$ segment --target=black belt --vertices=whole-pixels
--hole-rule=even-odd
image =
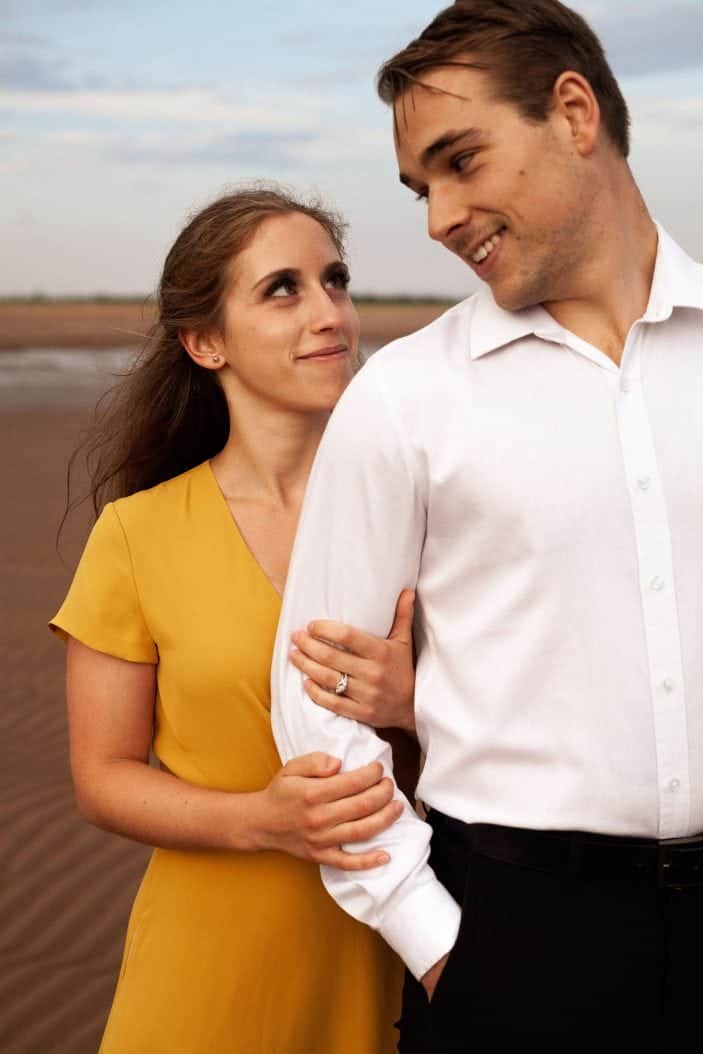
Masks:
[[[476,854],[503,862],[544,871],[583,876],[600,881],[637,881],[662,888],[703,887],[703,834],[688,838],[661,840],[603,835],[586,832],[554,830],[534,830],[486,824],[467,824],[431,809],[427,820],[438,834],[448,834]]]

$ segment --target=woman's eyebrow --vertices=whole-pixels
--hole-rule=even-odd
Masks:
[[[341,259],[337,259],[324,267],[322,271],[322,277],[327,277],[331,274],[340,271],[348,272],[348,268],[345,262]]]
[[[295,268],[281,268],[267,274],[257,281],[253,287],[254,290],[259,288],[263,284],[271,282],[278,278],[287,277],[298,278],[301,272]]]

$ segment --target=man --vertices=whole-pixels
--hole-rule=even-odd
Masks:
[[[327,888],[347,911],[380,930],[409,966],[399,1050],[464,1051],[487,1039],[500,1049],[526,1037],[557,1049],[667,1049],[696,1024],[703,924],[703,758],[703,558],[703,271],[651,219],[628,166],[628,111],[598,41],[584,21],[555,0],[463,0],[445,11],[379,74],[379,94],[392,107],[400,181],[427,203],[429,235],[462,258],[488,286],[428,327],[378,353],[351,384],[331,419],[312,473],[288,581],[274,668],[274,730],[284,759],[316,748],[343,758],[347,767],[390,756],[372,730],[311,703],[287,658],[291,632],[314,618],[332,618],[386,634],[400,589],[417,586],[417,732],[426,760],[418,788],[432,830],[409,809],[379,841],[392,860],[372,873],[323,875]],[[336,652],[340,672],[353,676],[353,659]]]

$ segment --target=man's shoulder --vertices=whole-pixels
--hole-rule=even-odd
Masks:
[[[686,251],[661,225],[657,224],[659,236],[659,250],[655,275],[655,284],[657,279],[657,273],[661,261],[666,276],[665,280],[668,286],[673,307],[693,309],[698,313],[703,312],[703,263],[692,258]],[[703,313],[699,321],[703,324]]]
[[[473,294],[445,311],[437,318],[425,326],[384,346],[372,355],[361,373],[368,371],[377,382],[413,381],[426,384],[428,369],[436,369],[459,353],[468,353],[470,340],[470,322],[478,294]]]
[[[326,432],[325,446],[338,434],[344,434],[347,446],[352,435],[360,446],[373,444],[379,433],[390,438],[391,432],[386,427],[390,417],[398,423],[409,420],[419,421],[454,385],[458,364],[469,360],[469,339],[473,307],[476,297],[472,296],[450,308],[428,325],[383,347],[372,355],[350,383],[337,404]]]

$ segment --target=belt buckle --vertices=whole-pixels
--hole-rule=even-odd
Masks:
[[[683,889],[703,886],[703,845],[700,838],[692,839],[683,838],[660,843],[658,849],[657,876],[657,883],[660,888]],[[683,863],[689,863],[689,868],[681,867]]]

